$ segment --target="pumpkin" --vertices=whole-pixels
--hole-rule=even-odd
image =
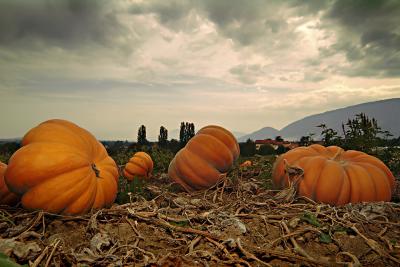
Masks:
[[[114,201],[117,191],[118,168],[113,159],[109,157],[104,147],[91,133],[71,122],[64,120],[54,119],[43,122],[29,131],[22,139],[22,147],[14,153],[10,159],[5,175],[5,180],[10,190],[22,196],[21,201],[23,207],[33,210],[38,209],[53,213],[68,214],[83,214],[94,208],[100,208],[111,205]]]
[[[227,172],[233,165],[239,155],[239,146],[233,134],[219,126],[211,125],[200,129],[194,137],[190,139],[186,146],[177,153],[169,165],[168,173],[171,178],[189,192],[196,190],[205,189],[209,188],[221,180],[222,176],[221,174]]]
[[[5,183],[4,178],[4,174],[6,170],[7,166],[7,165],[1,162],[0,163],[0,205],[8,205],[12,206],[18,203],[19,201],[19,196],[9,191],[8,187]]]
[[[362,152],[353,150],[344,151],[343,149],[337,146],[332,146],[326,147],[316,144],[306,147],[298,147],[278,157],[273,167],[273,184],[278,188],[283,188],[288,186],[289,182],[289,177],[286,170],[291,166],[301,169],[303,177],[298,181],[297,193],[301,196],[307,197],[315,201],[336,205],[342,205],[348,203],[352,203],[372,201],[390,201],[392,192],[394,191],[394,176],[385,164],[377,158]]]
[[[252,162],[249,160],[247,160],[243,162],[240,166],[241,167],[248,167],[252,166]]]
[[[148,178],[151,174],[153,170],[153,162],[151,158],[147,153],[143,152],[138,152],[133,155],[125,166],[123,173],[124,177],[126,177],[129,181],[133,181],[134,177],[144,178]]]

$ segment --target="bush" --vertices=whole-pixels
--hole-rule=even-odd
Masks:
[[[261,145],[259,149],[258,154],[263,155],[272,155],[276,154],[276,152],[273,146],[272,146],[268,144],[264,144],[262,145]]]
[[[240,148],[240,154],[243,156],[254,156],[256,152],[256,147],[255,142],[250,139],[248,139],[245,143],[241,143],[239,144]]]

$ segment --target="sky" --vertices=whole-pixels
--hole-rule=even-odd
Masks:
[[[0,0],[0,138],[21,137],[31,128],[48,119],[57,118],[70,120],[89,130],[99,139],[136,141],[139,125],[146,125],[148,139],[156,140],[161,124],[171,132],[183,121],[193,122],[197,128],[211,124],[220,125],[232,131],[247,133],[269,126],[279,129],[292,122],[309,115],[364,102],[400,97],[400,1],[292,0],[271,1],[257,0],[248,1],[230,0],[112,0]]]

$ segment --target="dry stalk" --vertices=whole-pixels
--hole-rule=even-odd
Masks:
[[[45,266],[46,267],[48,267],[53,256],[61,240],[57,239],[59,240],[55,241],[55,244],[54,242],[53,248],[49,256],[46,261]]]
[[[293,236],[290,236],[290,239],[294,247],[294,250],[301,255],[311,260],[316,260],[312,257],[305,251],[300,247]],[[288,227],[284,221],[281,222],[281,223],[283,227],[287,233],[287,234],[291,234],[291,233]]]
[[[265,266],[273,267],[270,264],[263,261],[258,258],[253,254],[244,249],[242,245],[241,244],[240,238],[237,238],[236,241],[237,246],[241,252],[245,255],[246,258],[251,259]]]
[[[49,246],[46,246],[45,248],[39,256],[37,257],[33,263],[28,266],[32,267],[36,267],[39,266],[39,265],[43,259],[47,254],[49,249]]]
[[[376,252],[382,257],[388,258],[389,259],[399,264],[400,264],[400,259],[394,257],[389,254],[380,246],[378,242],[372,239],[368,238],[364,235],[353,225],[352,227],[351,225],[351,229],[355,232],[361,237],[362,237],[371,249],[372,249]]]

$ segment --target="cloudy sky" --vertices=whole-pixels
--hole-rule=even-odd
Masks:
[[[161,124],[171,130],[178,128],[181,121],[195,122],[196,128],[209,124],[218,124],[232,130],[248,133],[265,126],[280,127],[308,115],[355,104],[400,96],[400,1],[294,0],[280,1],[248,0],[148,0],[144,1],[130,0],[0,0],[0,138],[19,137],[36,124],[51,118],[68,119],[91,131],[100,139],[121,139],[136,140],[138,126],[145,124],[149,139],[156,138]]]

